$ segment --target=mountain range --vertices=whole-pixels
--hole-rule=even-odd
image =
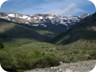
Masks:
[[[29,26],[37,29],[46,30],[51,32],[51,34],[54,34],[50,37],[54,36],[53,37],[56,35],[60,34],[60,33],[68,31],[70,28],[74,26],[79,24],[80,21],[90,15],[86,14],[84,14],[80,16],[67,16],[69,17],[65,16],[60,16],[52,14],[37,14],[32,16],[26,15],[15,13],[5,13],[1,12],[0,14],[0,18],[8,21],[16,23],[16,24]]]
[[[28,69],[32,68],[43,67],[47,67],[51,66],[58,65],[60,61],[65,62],[71,62],[88,60],[92,60],[96,59],[96,13],[90,15],[88,14],[84,14],[80,16],[60,16],[52,14],[40,14],[32,15],[32,16],[15,13],[6,13],[0,12],[0,42],[1,40],[4,44],[4,49],[0,49],[0,63],[2,63],[3,67],[8,70],[19,69],[26,69],[26,66],[28,66]],[[18,72],[20,71],[15,71]]]

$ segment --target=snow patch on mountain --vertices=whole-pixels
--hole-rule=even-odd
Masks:
[[[47,26],[51,24],[52,26],[52,24],[56,25],[60,25],[60,24],[65,26],[69,26],[74,25],[78,22],[83,18],[87,17],[89,15],[85,14],[80,17],[78,16],[67,16],[69,17],[65,16],[60,16],[52,14],[37,14],[32,16],[26,15],[15,13],[0,13],[0,18],[1,18],[11,21],[19,23],[27,24],[31,26],[40,26],[38,25],[45,27],[49,27]]]

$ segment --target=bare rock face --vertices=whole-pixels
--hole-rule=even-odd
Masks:
[[[89,14],[83,14],[79,17],[81,18],[85,18],[89,16]]]

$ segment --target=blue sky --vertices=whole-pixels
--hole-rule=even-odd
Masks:
[[[13,12],[25,14],[30,14],[30,15],[34,14],[43,13],[51,13],[61,15],[65,15],[63,16],[70,15],[80,15],[86,13],[91,14],[95,12],[95,7],[92,3],[87,0],[9,0],[4,3],[3,4],[1,7],[0,11],[3,12]]]

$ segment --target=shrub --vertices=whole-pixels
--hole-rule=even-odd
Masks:
[[[4,48],[4,45],[2,41],[0,41],[0,49]]]

